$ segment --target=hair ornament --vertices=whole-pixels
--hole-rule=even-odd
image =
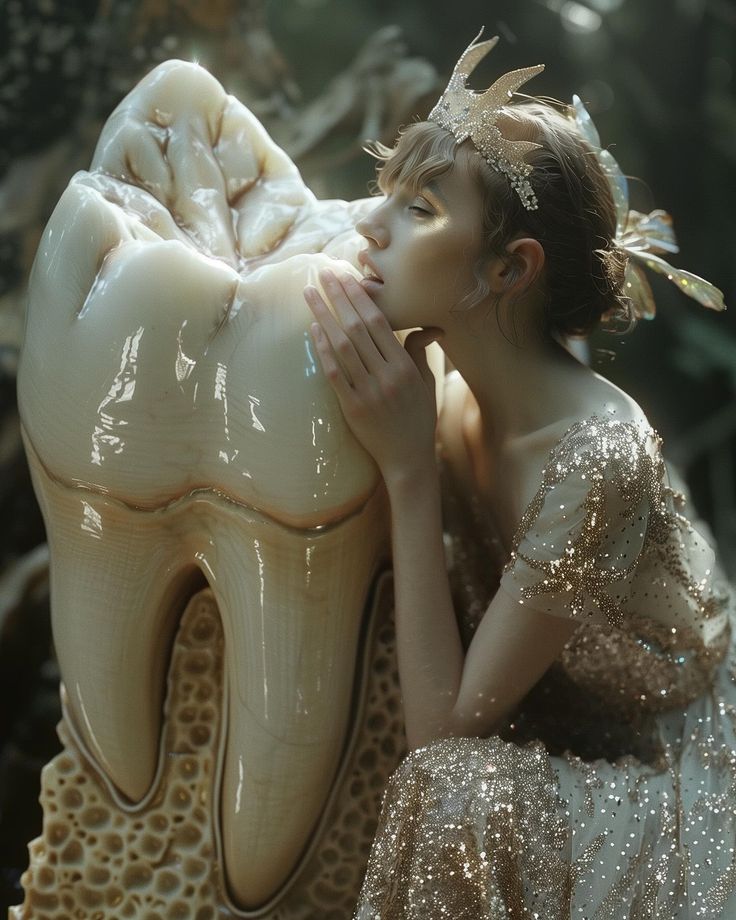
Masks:
[[[524,159],[527,154],[542,146],[538,143],[505,139],[496,125],[497,118],[518,88],[544,69],[544,64],[505,73],[483,93],[477,93],[467,88],[467,81],[476,67],[498,41],[498,36],[482,42],[477,42],[483,33],[483,28],[458,60],[446,89],[427,118],[451,132],[460,143],[469,138],[480,153],[493,169],[506,175],[526,210],[538,209],[538,202],[529,178],[532,168]]]
[[[629,208],[628,183],[617,162],[608,150],[602,149],[598,132],[587,110],[578,96],[574,94],[572,102],[575,122],[580,132],[592,147],[610,186],[616,209],[616,235],[612,244],[630,257],[625,272],[626,292],[632,301],[637,319],[652,319],[657,311],[650,285],[642,266],[661,274],[678,286],[683,293],[709,308],[720,311],[726,309],[722,292],[715,286],[701,277],[674,267],[661,257],[661,253],[677,253],[679,249],[675,238],[671,216],[663,210],[655,210],[646,215]]]

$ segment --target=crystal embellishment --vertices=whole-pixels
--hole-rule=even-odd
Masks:
[[[467,88],[467,81],[478,64],[497,43],[498,36],[479,43],[482,29],[457,62],[447,87],[427,118],[451,132],[460,144],[468,138],[493,169],[506,175],[526,210],[537,210],[538,202],[529,178],[533,167],[525,161],[526,155],[542,146],[532,142],[505,139],[496,125],[497,118],[518,88],[544,69],[544,64],[505,73],[483,93],[477,93]]]

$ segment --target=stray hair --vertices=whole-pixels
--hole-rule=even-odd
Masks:
[[[473,269],[477,287],[460,302],[464,309],[471,309],[490,294],[483,270],[492,255],[507,261],[509,288],[519,276],[505,246],[521,235],[536,238],[545,250],[545,276],[548,294],[544,315],[545,331],[568,337],[586,337],[598,328],[617,334],[629,332],[636,324],[632,301],[625,293],[625,272],[629,257],[613,243],[616,229],[616,211],[609,185],[593,149],[577,130],[568,105],[526,96],[521,102],[505,107],[500,125],[505,136],[532,141],[540,145],[526,159],[533,167],[530,179],[540,206],[534,211],[526,210],[506,177],[493,169],[468,141],[464,142],[477,154],[467,160],[482,197],[484,248]],[[453,167],[460,145],[451,133],[433,122],[423,121],[403,127],[393,148],[374,141],[363,148],[379,162],[374,193],[388,193],[397,184],[405,185],[414,193]]]

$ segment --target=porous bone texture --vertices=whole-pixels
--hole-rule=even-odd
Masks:
[[[154,794],[143,809],[126,806],[88,760],[64,719],[58,727],[64,750],[44,768],[42,779],[43,832],[29,847],[30,865],[23,877],[25,903],[10,910],[10,920],[115,920],[126,918],[145,920],[209,920],[248,916],[279,920],[319,917],[326,920],[351,917],[377,821],[381,795],[405,747],[400,710],[389,575],[379,579],[367,617],[363,690],[357,693],[355,727],[335,791],[290,886],[272,905],[261,911],[239,911],[228,896],[220,868],[217,833],[214,821],[218,753],[222,747],[224,655],[223,635],[217,608],[208,588],[195,596],[186,608],[174,644],[169,675],[162,749],[162,767]]]

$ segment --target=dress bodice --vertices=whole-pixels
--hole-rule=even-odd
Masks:
[[[488,737],[444,737],[408,754],[387,787],[356,919],[454,917],[637,918],[736,918],[736,657],[731,622],[736,624],[733,591],[717,565],[707,527],[697,520],[684,485],[662,457],[660,437],[637,413],[637,422],[593,416],[571,426],[542,460],[538,451],[524,458],[540,470],[540,483],[510,540],[507,519],[496,527],[492,510],[474,494],[463,460],[462,442],[448,425],[441,460],[448,569],[464,641],[467,645],[497,591],[538,612],[572,619],[580,624],[558,657],[506,722]],[[492,483],[496,495],[504,483]]]
[[[732,601],[708,540],[690,521],[695,517],[685,488],[672,488],[672,473],[663,459],[661,437],[644,421],[624,421],[593,416],[572,425],[550,450],[538,489],[519,522],[510,552],[504,549],[491,517],[474,496],[463,494],[446,463],[442,465],[448,567],[464,640],[467,644],[495,591],[502,590],[530,609],[578,619],[580,626],[559,657],[508,724],[510,737],[543,737],[550,747],[569,747],[586,756],[611,756],[622,752],[654,757],[645,727],[650,714],[687,703],[705,691],[727,648],[729,637],[727,606]]]

